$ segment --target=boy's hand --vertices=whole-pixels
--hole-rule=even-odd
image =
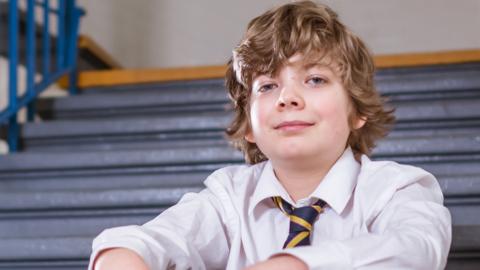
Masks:
[[[243,270],[284,270],[282,269],[289,270],[308,270],[308,266],[304,262],[297,258],[291,255],[285,254],[280,254],[282,255],[275,256],[265,261],[256,264],[246,268]]]

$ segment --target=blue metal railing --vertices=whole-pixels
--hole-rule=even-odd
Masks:
[[[49,0],[38,1],[32,0],[27,0],[26,25],[25,63],[26,67],[26,90],[24,95],[18,97],[17,70],[19,63],[19,13],[18,0],[8,0],[8,50],[9,72],[8,91],[9,97],[6,109],[0,112],[0,125],[8,125],[7,138],[10,152],[18,151],[19,129],[17,118],[18,111],[27,106],[27,121],[33,121],[35,113],[34,102],[37,96],[49,86],[65,75],[69,75],[69,94],[76,95],[77,59],[77,44],[79,23],[80,17],[84,14],[83,10],[77,7],[75,0],[58,0],[58,5],[54,9]],[[43,14],[42,41],[42,80],[35,84],[36,62],[36,41],[35,37],[36,31],[35,10],[36,6],[42,8]],[[51,56],[50,18],[51,14],[57,18],[58,32],[56,37],[55,68],[51,68]]]

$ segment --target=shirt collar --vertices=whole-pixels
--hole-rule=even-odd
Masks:
[[[352,151],[349,146],[337,161],[332,167],[318,186],[309,197],[317,198],[326,201],[329,206],[340,215],[345,208],[356,185],[357,177],[360,170],[360,165],[355,159]],[[275,175],[271,162],[267,161],[259,178],[257,185],[251,198],[248,213],[250,214],[260,202],[274,196],[280,196],[289,203],[293,205],[292,200]]]

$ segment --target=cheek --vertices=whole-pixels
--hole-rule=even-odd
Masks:
[[[261,132],[261,128],[264,126],[263,122],[265,118],[264,114],[266,113],[262,111],[262,106],[259,105],[258,102],[253,102],[251,105],[250,113],[251,127],[252,133],[254,137],[258,137],[259,132]]]
[[[263,100],[259,99],[256,100],[251,102],[251,107],[250,112],[252,129],[254,133],[258,133],[260,131],[264,128],[268,126],[268,119],[270,119],[269,114],[271,113],[272,109],[273,108],[270,108],[269,104]]]
[[[335,99],[329,98],[331,99],[323,99],[315,105],[317,111],[317,115],[320,117],[320,121],[324,122],[326,124],[331,128],[334,133],[340,133],[349,132],[348,113],[348,105],[341,99]]]

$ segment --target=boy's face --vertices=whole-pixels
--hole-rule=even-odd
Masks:
[[[251,132],[244,137],[249,141],[256,144],[265,155],[272,161],[285,161],[289,162],[307,160],[311,162],[325,159],[338,158],[344,150],[350,132],[349,117],[353,109],[346,91],[343,86],[340,79],[330,67],[319,65],[306,65],[301,54],[296,54],[289,59],[286,65],[282,67],[275,76],[261,75],[253,79],[250,104]],[[360,118],[353,122],[353,128],[360,128],[366,122]]]

